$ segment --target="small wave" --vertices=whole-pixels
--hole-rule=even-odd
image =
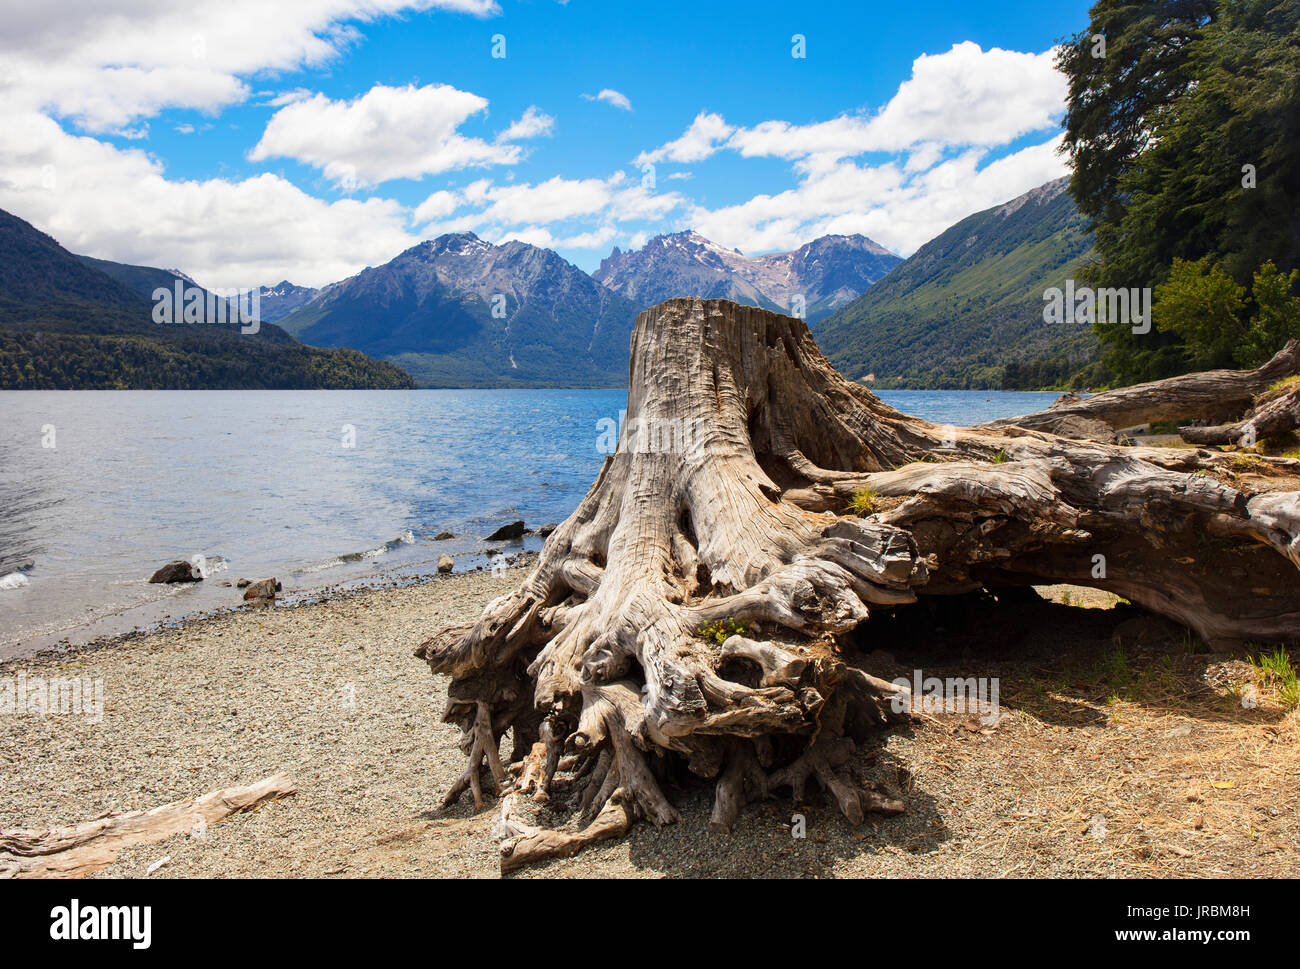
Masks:
[[[228,569],[228,562],[221,555],[211,555],[197,554],[190,559],[190,563],[197,572],[205,579]]]
[[[378,558],[401,546],[415,543],[415,537],[412,531],[408,529],[396,538],[381,545],[362,552],[351,552],[342,554],[321,562],[302,567],[296,570],[297,574],[308,574],[320,572],[347,564]]]
[[[13,572],[0,577],[0,590],[11,590],[25,587],[29,585],[30,581],[26,575],[21,572]]]
[[[396,549],[404,545],[414,544],[415,540],[413,532],[409,529],[404,531],[395,539],[385,542],[382,546],[378,546],[363,553],[361,557],[366,558],[374,558]]]

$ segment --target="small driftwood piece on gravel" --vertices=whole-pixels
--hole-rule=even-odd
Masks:
[[[296,793],[296,786],[284,775],[274,775],[249,786],[217,790],[201,797],[170,803],[151,810],[116,813],[74,825],[38,830],[0,830],[0,877],[25,877],[72,878],[90,875],[116,861],[121,850],[136,845],[158,842],[179,834],[188,834],[237,813],[252,809],[264,803]]]
[[[1300,372],[1300,342],[1292,340],[1262,367],[1248,371],[1218,370],[1186,375],[1108,391],[1084,398],[1073,395],[1062,396],[1047,410],[1023,416],[990,422],[982,427],[992,430],[1014,427],[1056,434],[1064,437],[1111,442],[1118,430],[1155,422],[1204,420],[1220,422],[1237,419],[1251,408],[1256,397],[1265,392],[1272,383]]]
[[[639,817],[664,825],[679,816],[664,792],[665,781],[714,780],[712,828],[726,832],[748,801],[816,786],[856,825],[868,812],[895,813],[906,807],[889,792],[872,791],[852,772],[854,747],[891,719],[898,688],[852,665],[852,640],[888,649],[887,626],[872,621],[926,597],[1064,581],[1104,589],[1185,625],[1210,642],[1289,640],[1300,627],[1300,504],[1294,463],[1260,459],[1247,481],[1234,476],[1230,455],[1206,451],[1127,447],[1071,440],[1014,424],[953,430],[904,415],[832,369],[802,321],[721,300],[675,299],[641,313],[633,335],[627,416],[618,447],[573,515],[551,534],[522,587],[491,602],[477,623],[441,629],[415,653],[451,680],[445,720],[460,726],[468,765],[445,804],[470,791],[480,811],[488,794],[504,795],[497,829],[506,870],[622,835]],[[521,817],[530,800],[573,811],[563,830],[546,830]],[[514,750],[503,763],[499,741],[510,731]]]

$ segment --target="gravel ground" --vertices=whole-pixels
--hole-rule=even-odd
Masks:
[[[439,799],[465,766],[456,729],[440,722],[447,683],[410,655],[416,644],[441,624],[475,619],[487,601],[519,583],[521,569],[468,573],[404,588],[367,591],[304,606],[223,614],[81,652],[0,664],[0,676],[88,676],[105,682],[103,722],[77,715],[0,717],[0,827],[40,827],[89,819],[111,810],[145,809],[283,772],[297,782],[298,794],[210,826],[202,838],[184,836],[128,850],[100,877],[137,877],[166,856],[158,877],[297,876],[499,876],[491,809],[475,817],[466,801],[443,811]],[[882,877],[906,876],[1278,874],[1295,870],[1300,836],[1293,811],[1300,795],[1295,759],[1296,717],[1267,707],[1235,713],[1232,692],[1203,685],[1214,657],[1187,657],[1173,642],[1132,662],[1159,667],[1162,654],[1180,657],[1161,690],[1114,695],[1111,597],[1076,592],[1053,613],[1000,620],[997,637],[987,625],[977,637],[1001,658],[1004,716],[994,729],[955,714],[921,718],[863,750],[854,766],[859,778],[907,799],[907,813],[851,828],[822,796],[796,807],[787,796],[747,808],[730,836],[708,832],[711,790],[668,790],[684,821],[659,830],[642,823],[628,837],[511,877],[666,876]],[[870,669],[891,676],[924,661],[929,670],[970,668],[973,645],[958,643],[945,662],[918,653],[870,654]],[[794,811],[806,818],[806,839],[790,836]],[[1232,743],[1247,751],[1233,764]],[[1006,661],[1009,635],[1018,656]],[[1060,667],[1062,655],[1085,665]]]

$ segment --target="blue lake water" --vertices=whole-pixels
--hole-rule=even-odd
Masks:
[[[627,399],[622,390],[432,390],[424,391],[254,391],[0,392],[0,659],[67,641],[75,643],[184,615],[239,604],[239,592],[218,582],[277,576],[289,595],[310,595],[325,587],[410,579],[432,573],[440,553],[455,555],[457,571],[486,563],[484,537],[501,524],[523,518],[531,528],[566,518],[586,493],[604,459],[597,446],[601,420],[616,420]],[[1057,394],[980,391],[884,391],[879,396],[900,410],[941,424],[968,425],[1045,408]],[[203,555],[210,578],[192,586],[149,585],[146,578],[163,563]],[[540,547],[531,538],[506,550]],[[444,530],[458,538],[437,542],[432,537]]]

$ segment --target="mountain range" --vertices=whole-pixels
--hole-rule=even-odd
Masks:
[[[1043,319],[1044,291],[1075,275],[1089,260],[1093,240],[1067,189],[1068,178],[1059,178],[1003,204],[967,217],[925,245],[857,299],[812,327],[815,339],[838,370],[856,380],[870,376],[875,387],[1028,389],[1062,382],[1090,361],[1098,344],[1088,324],[1082,321],[1048,325]]]
[[[813,323],[856,298],[903,260],[863,235],[826,235],[792,251],[750,257],[719,245],[692,231],[652,237],[640,250],[623,252],[616,247],[593,274],[595,279],[629,299],[647,306],[678,296],[725,299],[798,315]],[[802,314],[795,303],[802,298]]]
[[[465,232],[445,235],[410,248],[391,261],[314,292],[295,310],[277,319],[280,326],[308,344],[328,347],[349,346],[400,365],[423,386],[550,386],[581,387],[622,386],[626,380],[630,332],[641,309],[675,295],[717,296],[789,313],[795,296],[804,298],[806,315],[816,319],[860,294],[901,260],[863,236],[826,236],[793,251],[750,258],[717,245],[691,231],[656,237],[636,252],[615,252],[590,276],[551,251],[517,241],[494,245]]]
[[[163,269],[119,263],[82,255],[77,257],[88,266],[105,274],[117,281],[140,298],[151,300],[155,291],[160,288],[171,289],[179,278],[188,287],[198,288],[206,298],[208,291],[185,273],[177,269]],[[319,293],[319,289],[294,285],[286,280],[274,286],[259,286],[258,319],[263,322],[274,322],[306,304]]]
[[[394,365],[388,372],[366,371],[383,386],[402,368],[421,387],[624,387],[630,334],[639,310],[673,296],[723,298],[805,317],[830,360],[845,373],[879,387],[1032,387],[1060,383],[1095,354],[1096,341],[1084,323],[1044,324],[1042,291],[1063,281],[1087,261],[1093,242],[1061,179],[959,222],[904,261],[862,235],[827,235],[791,251],[749,257],[689,231],[654,237],[636,251],[614,250],[590,276],[552,251],[517,241],[494,245],[469,232],[449,234],[413,246],[386,263],[317,289],[284,282],[260,288],[260,333],[219,348],[211,341],[236,335],[209,328],[162,332],[148,321],[147,302],[157,287],[198,286],[185,273],[74,256],[21,220],[0,212],[0,332],[34,329],[101,336],[130,333],[144,339],[204,343],[204,353],[273,345],[322,353],[355,350],[354,367],[378,366],[373,357]]]
[[[88,267],[104,274],[116,281],[138,299],[151,300],[153,292],[158,288],[171,289],[177,280],[181,280],[186,286],[193,286],[201,289],[206,300],[208,291],[199,286],[193,279],[181,271],[119,263],[82,255],[75,257]]]
[[[423,386],[611,387],[626,383],[631,330],[641,306],[602,285],[552,251],[517,241],[493,245],[468,232],[445,235],[413,246],[387,263],[321,289],[310,302],[279,320],[279,325],[309,345],[352,348],[398,363]]]
[[[67,251],[52,238],[11,213],[0,211],[0,389],[160,389],[397,388],[413,386],[410,377],[395,366],[377,361],[353,350],[325,350],[304,346],[274,324],[262,322],[256,332],[242,332],[239,319],[194,325],[156,323],[150,298],[155,287],[171,288],[179,280],[188,288],[193,282],[178,272],[81,258]]]

